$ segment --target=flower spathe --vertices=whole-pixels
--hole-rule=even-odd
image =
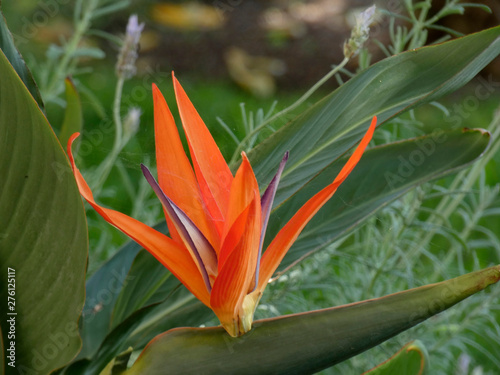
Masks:
[[[180,115],[188,143],[192,164],[185,153],[174,119],[159,89],[153,84],[155,136],[158,182],[143,164],[142,171],[163,205],[170,236],[165,235],[134,219],[111,209],[105,208],[96,203],[89,187],[75,165],[71,150],[72,143],[79,134],[73,134],[68,143],[68,154],[79,189],[82,195],[104,219],[122,231],[146,249],[184,284],[199,300],[212,309],[228,333],[233,337],[240,336],[251,329],[255,309],[268,282],[281,261],[304,227],[315,214],[332,196],[360,159],[373,134],[376,124],[376,117],[372,121],[370,127],[359,145],[333,182],[309,199],[283,227],[266,249],[262,249],[265,233],[278,183],[288,157],[287,152],[277,169],[277,173],[261,197],[258,184],[248,158],[242,152],[242,162],[234,177],[208,130],[176,78],[172,77]]]

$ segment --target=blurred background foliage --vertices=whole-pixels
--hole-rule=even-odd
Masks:
[[[26,0],[2,2],[2,9],[19,48],[40,87],[50,122],[56,129],[62,124],[65,106],[63,77],[71,73],[82,101],[84,124],[78,164],[85,175],[91,176],[113,148],[112,108],[116,89],[115,64],[129,14],[136,13],[145,26],[141,39],[136,76],[124,83],[120,114],[123,119],[132,107],[139,107],[142,113],[138,130],[122,150],[99,191],[99,201],[151,225],[162,219],[161,207],[142,177],[138,164],[154,165],[154,147],[151,84],[157,83],[178,119],[170,73],[174,70],[228,160],[251,127],[270,110],[278,111],[288,106],[343,59],[342,45],[349,36],[355,12],[373,4],[367,0],[261,1],[231,0],[162,2],[149,0],[111,1]],[[358,301],[442,280],[500,262],[500,152],[495,152],[479,170],[469,169],[457,175],[421,186],[382,210],[356,231],[298,265],[271,285],[256,313],[257,318],[311,310]],[[384,360],[411,339],[418,339],[428,346],[433,374],[496,374],[500,365],[500,316],[499,289],[495,288],[403,334],[373,350],[324,372],[328,374],[359,373]],[[465,88],[439,101],[413,110],[377,131],[375,143],[379,144],[419,135],[451,124],[468,127],[499,127],[500,63],[498,58]],[[404,1],[381,1],[378,5],[396,14],[392,18],[383,13],[372,27],[369,42],[358,58],[353,58],[336,79],[332,79],[294,112],[299,113],[361,69],[389,54],[409,48],[412,44],[398,45],[405,26],[412,28],[400,15],[405,15]],[[487,13],[481,6],[466,8],[465,14],[451,14],[441,18],[425,35],[424,45],[500,24],[500,5],[497,0],[473,1],[473,5],[486,4],[492,11]],[[90,237],[89,275],[128,240],[90,210],[88,214]],[[429,19],[448,4],[458,1],[432,1]],[[476,90],[490,81],[490,93],[480,98]],[[85,8],[96,4],[91,19],[84,20]],[[267,128],[259,136],[262,140],[272,129]]]

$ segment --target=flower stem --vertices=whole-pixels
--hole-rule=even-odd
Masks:
[[[90,0],[79,22],[76,23],[75,30],[69,41],[65,46],[63,55],[58,64],[54,69],[54,72],[46,87],[44,96],[45,100],[49,102],[57,96],[57,87],[62,83],[64,79],[69,73],[68,68],[83,37],[91,25],[92,15],[98,4],[98,0]]]
[[[315,84],[295,102],[293,104],[272,116],[257,126],[250,132],[249,132],[241,142],[232,156],[230,163],[234,163],[238,156],[250,139],[260,132],[263,128],[275,120],[295,109],[302,104],[320,87],[334,75],[337,73],[346,65],[350,58],[345,57],[341,63],[334,68],[323,77]]]
[[[112,150],[98,168],[96,175],[99,176],[93,188],[96,193],[101,189],[109,174],[118,156],[124,145],[123,138],[123,126],[120,114],[120,110],[123,86],[125,78],[119,77],[117,81],[113,106],[113,119],[115,126],[115,136]]]

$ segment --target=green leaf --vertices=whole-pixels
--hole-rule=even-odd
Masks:
[[[68,161],[47,120],[4,54],[0,52],[0,156],[0,268],[3,280],[0,284],[0,300],[6,302],[8,294],[6,279],[8,267],[15,270],[16,354],[16,370],[32,370],[40,374],[47,374],[70,361],[80,349],[81,341],[78,332],[78,319],[83,308],[85,272],[87,257],[87,232],[83,205]],[[5,342],[7,342],[7,322],[5,318],[0,321]]]
[[[125,245],[110,259],[99,268],[88,280],[86,284],[86,295],[80,331],[83,343],[82,348],[76,359],[91,358],[97,351],[102,342],[110,330],[111,324],[111,317],[116,301],[121,290],[129,281],[128,273],[135,257],[142,248],[132,240]]]
[[[146,251],[142,249],[136,256],[129,272],[129,277],[130,281],[121,291],[114,308],[112,318],[112,327],[114,327],[123,321],[135,311],[144,306],[164,300],[166,296],[161,297],[157,299],[153,297],[160,287],[166,284],[167,280],[172,274],[159,262]],[[168,293],[180,283],[176,280],[165,292]]]
[[[458,129],[439,132],[413,139],[392,143],[367,150],[356,167],[335,194],[315,216],[306,227],[288,252],[280,266],[281,270],[296,261],[323,248],[368,218],[374,212],[410,190],[415,186],[455,171],[472,162],[484,152],[490,141],[490,134],[480,129]],[[348,159],[344,158],[326,168],[301,189],[283,205],[276,210],[269,223],[267,241],[272,240],[278,231],[301,206],[314,194],[333,180]]]
[[[92,375],[103,370],[108,363],[126,348],[131,347],[136,348],[140,348],[145,346],[144,340],[148,341],[159,332],[179,326],[180,321],[189,323],[190,319],[195,320],[200,320],[199,314],[204,314],[204,320],[205,322],[207,312],[213,314],[210,309],[201,304],[186,288],[176,289],[176,296],[169,297],[169,299],[161,304],[155,304],[147,306],[136,311],[122,322],[107,335],[98,348],[91,360],[85,359],[80,360],[74,363],[64,372],[73,375]]]
[[[40,108],[44,111],[44,104],[35,81],[24,60],[16,47],[11,33],[7,26],[5,18],[0,9],[0,48],[3,52],[35,100]]]
[[[129,347],[142,348],[155,336],[160,332],[185,324],[197,326],[208,320],[213,315],[212,311],[202,304],[185,288],[152,256],[143,250],[137,256],[129,271],[124,277],[124,282],[118,297],[114,302],[102,307],[109,310],[103,315],[96,315],[97,320],[104,318],[105,324],[93,325],[94,330],[89,332],[89,326],[84,330],[88,333],[83,337],[89,337],[93,332],[93,340],[86,342],[86,346],[92,343],[93,347],[83,346],[88,358],[92,352],[91,361],[83,360],[73,363],[68,372],[73,375],[82,374],[90,375],[100,371],[117,355],[123,350]],[[121,264],[116,260],[125,257],[126,253],[122,257],[116,256],[132,244],[128,244],[113,258],[116,264]],[[154,285],[153,288],[143,288],[140,284]],[[108,265],[107,269],[116,274],[117,272]],[[145,299],[144,293],[150,294]],[[95,329],[100,327],[101,333]],[[113,304],[115,310],[111,313]]]
[[[74,58],[79,57],[88,57],[98,59],[102,59],[106,56],[104,52],[100,49],[95,47],[81,47],[76,50],[75,50],[71,56]]]
[[[160,332],[163,332],[176,327],[183,326],[199,326],[214,318],[214,313],[197,299],[183,286],[179,283],[175,284],[176,280],[172,276],[162,288],[166,291],[170,287],[170,293],[166,299],[162,302],[144,307],[147,313],[143,318],[140,326],[127,338],[125,346],[131,346],[137,349],[143,348],[148,342]],[[131,319],[129,318],[125,321],[130,323]],[[176,288],[171,288],[173,284]]]
[[[74,84],[69,77],[65,79],[66,107],[63,123],[59,135],[59,140],[62,145],[66,146],[69,138],[72,134],[76,132],[80,132],[82,128],[83,117],[81,104],[79,95]]]
[[[422,322],[428,318],[450,307],[473,294],[500,280],[500,266],[496,266],[443,282],[421,287],[379,298],[333,308],[263,320],[255,322],[253,330],[239,338],[231,338],[221,327],[205,328],[177,328],[160,335],[150,342],[132,367],[123,374],[129,375],[142,374],[216,374],[227,373],[243,375],[248,374],[272,375],[310,374],[334,365],[366,350]]]
[[[119,374],[127,369],[127,365],[129,361],[130,357],[132,353],[132,348],[128,348],[127,350],[121,353],[117,357],[113,358],[99,374],[100,375],[115,375]]]
[[[83,347],[69,373],[82,374],[89,370],[90,361],[83,360],[92,358],[92,371],[98,371],[122,350],[129,346],[142,347],[159,332],[184,324],[198,325],[206,321],[213,313],[202,304],[174,278],[165,276],[170,274],[154,257],[144,251],[135,242],[130,241],[90,277],[86,286],[86,300],[81,327]],[[150,298],[144,300],[144,293],[150,293],[149,288],[144,288],[140,285],[155,285],[156,292],[151,294]],[[167,234],[166,223],[164,222],[154,228]],[[132,314],[141,307],[141,313]],[[117,340],[116,346],[109,344]]]
[[[363,375],[399,375],[403,374],[408,375],[422,375],[427,371],[429,362],[427,351],[423,343],[418,340],[415,340],[405,345],[396,353],[392,357],[370,370],[364,373]]]
[[[360,140],[366,131],[373,116],[377,114],[380,125],[413,107],[436,99],[457,89],[472,79],[477,73],[500,53],[500,26],[447,42],[413,50],[382,60],[360,73],[298,117],[273,134],[248,154],[258,180],[262,187],[271,180],[285,152],[289,150],[290,156],[276,195],[275,206],[280,204],[294,194],[318,173],[341,157]]]
[[[0,374],[4,375],[5,371],[6,362],[9,361],[7,358],[4,358],[4,355],[0,355]],[[0,353],[7,353],[6,356],[10,355],[10,352],[5,352],[4,349],[3,342],[2,338],[3,338],[1,327],[0,325]],[[9,341],[9,345],[6,347],[9,348],[10,343]]]

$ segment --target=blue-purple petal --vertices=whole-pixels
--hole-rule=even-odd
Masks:
[[[200,230],[192,221],[163,191],[147,167],[141,164],[141,168],[146,179],[153,189],[159,199],[162,203],[170,218],[174,224],[185,245],[191,252],[197,262],[208,291],[211,292],[212,287],[210,281],[209,273],[214,274],[217,269],[217,259],[215,251],[209,242]]]
[[[254,290],[258,282],[259,273],[260,267],[260,262],[265,235],[269,219],[270,214],[273,204],[274,198],[276,193],[280,178],[285,166],[289,156],[289,152],[287,151],[279,165],[278,170],[276,174],[271,181],[262,196],[261,199],[262,225],[260,242],[259,246],[257,264],[255,276],[255,281]]]

